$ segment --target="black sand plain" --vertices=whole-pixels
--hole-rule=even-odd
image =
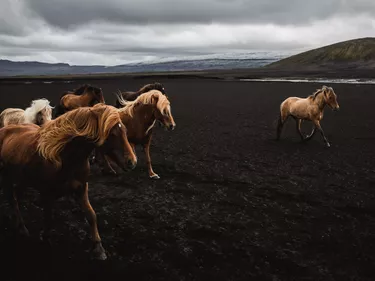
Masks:
[[[0,82],[0,109],[11,107],[26,108],[32,99],[46,97],[55,105],[62,91],[72,89],[83,83],[90,83],[102,87],[108,104],[114,104],[114,92],[118,89],[134,90],[145,84],[157,80],[164,83],[170,99],[177,128],[171,133],[156,127],[151,151],[154,169],[162,178],[156,181],[148,179],[143,152],[138,148],[139,163],[134,171],[115,176],[103,176],[94,165],[90,181],[90,200],[98,216],[100,234],[110,259],[103,262],[90,261],[88,227],[79,208],[73,201],[63,199],[55,203],[53,246],[49,248],[38,241],[43,219],[36,192],[29,191],[21,206],[23,215],[32,237],[26,240],[15,237],[4,218],[0,222],[1,280],[125,280],[374,280],[375,266],[375,111],[375,85],[331,84],[337,94],[341,109],[338,113],[326,108],[322,126],[332,145],[329,149],[325,147],[319,134],[308,144],[300,143],[293,119],[287,124],[281,141],[275,142],[275,127],[280,103],[288,96],[306,96],[322,85],[314,83],[246,82],[191,78],[116,77],[99,80],[82,79],[66,83],[62,80],[47,84],[42,83],[43,79],[25,85],[22,79],[10,81],[5,79]],[[0,195],[0,213],[6,211],[4,198]],[[306,134],[310,132],[312,126],[307,123],[302,126]]]

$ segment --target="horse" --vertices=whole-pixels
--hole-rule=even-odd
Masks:
[[[153,83],[144,85],[143,87],[136,92],[126,91],[128,92],[123,92],[119,91],[116,95],[116,97],[121,96],[123,100],[128,101],[133,101],[139,96],[144,93],[148,92],[152,90],[157,90],[161,92],[162,94],[166,95],[166,92],[164,87],[161,83],[157,82],[155,82]],[[122,108],[122,104],[120,102],[118,98],[116,98],[116,105],[114,105],[118,108]]]
[[[64,92],[60,97],[60,101],[56,109],[55,114],[55,118],[71,110],[81,107],[92,106],[98,103],[105,103],[103,93],[101,88],[96,87],[89,84],[85,84],[76,89],[72,91]]]
[[[10,125],[0,129],[0,171],[2,180],[0,187],[4,189],[4,193],[7,197],[12,207],[15,225],[21,235],[29,235],[19,209],[18,199],[26,187],[34,188],[40,192],[44,216],[44,229],[42,237],[44,241],[49,242],[49,236],[51,224],[51,211],[53,200],[65,196],[72,196],[77,200],[85,214],[91,229],[91,239],[93,243],[93,252],[96,259],[105,260],[106,256],[97,227],[96,215],[90,203],[88,193],[88,181],[90,169],[89,156],[95,147],[100,147],[120,167],[124,169],[133,169],[136,165],[137,159],[127,139],[126,128],[121,121],[119,112],[115,107],[101,104],[91,107],[84,107],[73,110],[39,127],[34,124]]]
[[[333,111],[338,111],[340,107],[337,101],[337,96],[332,87],[323,86],[321,89],[317,89],[316,92],[306,98],[290,97],[283,101],[280,106],[280,113],[277,128],[277,140],[279,140],[284,125],[289,116],[291,116],[295,119],[297,127],[296,127],[302,141],[308,141],[313,137],[317,130],[321,133],[323,139],[327,147],[331,147],[319,122],[323,119],[323,112],[326,105],[328,105]],[[308,120],[313,122],[314,126],[313,130],[310,135],[304,137],[301,131],[301,126],[302,120]]]
[[[143,146],[147,163],[149,177],[152,179],[160,179],[160,176],[153,171],[150,153],[150,147],[152,136],[152,131],[156,121],[160,122],[167,130],[174,130],[176,126],[174,119],[171,113],[171,108],[170,103],[167,97],[157,90],[152,90],[138,96],[136,100],[132,101],[125,101],[120,94],[118,97],[119,101],[123,107],[119,109],[120,118],[127,128],[129,142],[135,152],[135,146],[139,145]],[[97,157],[99,164],[104,157],[106,168],[110,169],[113,173],[116,173],[109,162],[110,159],[106,158],[104,153],[101,152],[99,147]]]
[[[0,113],[0,128],[11,124],[26,124],[31,123],[40,126],[51,120],[52,120],[52,111],[53,107],[49,105],[51,104],[47,99],[41,98],[43,99],[32,100],[30,107],[26,108],[25,110],[17,108],[8,108]]]

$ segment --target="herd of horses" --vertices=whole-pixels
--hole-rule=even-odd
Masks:
[[[124,170],[134,169],[137,164],[137,157],[135,153],[135,145],[141,145],[144,149],[150,178],[155,179],[161,178],[153,171],[150,154],[150,145],[154,126],[158,122],[168,130],[173,130],[176,125],[171,112],[171,106],[163,84],[155,83],[146,85],[136,92],[117,92],[116,106],[106,105],[102,90],[91,85],[84,85],[70,92],[63,93],[57,106],[53,108],[47,99],[34,100],[26,110],[11,108],[5,109],[0,115],[0,188],[10,203],[12,220],[17,233],[28,236],[29,234],[21,215],[18,202],[26,188],[31,187],[39,191],[43,208],[43,241],[49,242],[49,237],[51,226],[53,201],[60,197],[70,195],[79,203],[90,225],[94,257],[103,260],[107,258],[98,230],[96,215],[90,203],[88,193],[88,182],[91,164],[95,163],[102,167],[103,172],[110,171],[116,174],[115,166]],[[280,105],[280,116],[277,128],[277,139],[279,139],[283,126],[290,115],[296,120],[297,130],[303,141],[310,140],[318,129],[328,147],[329,143],[320,125],[325,105],[338,110],[337,97],[332,88],[324,86],[312,95],[305,98],[290,97]],[[315,126],[312,133],[305,138],[300,129],[302,120],[312,120]]]

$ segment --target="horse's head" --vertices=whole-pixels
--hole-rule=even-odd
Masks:
[[[121,121],[118,111],[114,107],[110,106],[101,105],[97,105],[91,110],[94,112],[104,110],[101,108],[110,108],[111,112],[108,114],[102,114],[99,118],[99,122],[104,129],[103,134],[108,134],[108,135],[101,147],[102,151],[116,163],[120,167],[124,170],[134,169],[137,163],[137,158],[128,140],[126,128]],[[110,130],[106,133],[104,131],[106,130]]]
[[[92,100],[91,104],[94,105],[98,103],[102,103],[105,104],[104,96],[101,88],[96,87],[92,86],[88,86],[86,89],[86,93],[90,94],[92,96]]]
[[[176,126],[176,124],[172,115],[170,103],[167,97],[157,90],[155,90],[150,92],[151,94],[151,103],[155,105],[155,110],[154,114],[157,121],[158,120],[166,129],[170,130],[174,130]]]
[[[26,108],[25,111],[25,117],[28,122],[33,123],[39,126],[41,126],[47,122],[52,120],[52,111],[53,107],[50,104],[49,100],[43,98],[41,99],[33,100],[31,103],[30,107]]]
[[[52,120],[52,111],[53,107],[49,106],[46,106],[46,107],[37,113],[36,118],[36,125],[41,126],[47,122]]]
[[[337,96],[334,91],[332,87],[323,86],[322,89],[324,95],[325,101],[329,106],[332,109],[336,111],[338,111],[340,107],[337,101]]]
[[[159,91],[163,94],[166,95],[166,92],[165,88],[162,84],[158,82],[155,82],[152,84],[154,89]]]

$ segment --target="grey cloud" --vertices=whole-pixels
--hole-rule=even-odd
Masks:
[[[262,50],[292,50],[310,47],[315,47],[339,41],[359,37],[375,35],[375,2],[370,1],[320,0],[311,1],[289,0],[264,0],[260,1],[232,0],[191,0],[187,1],[167,0],[100,0],[1,0],[0,17],[0,58],[23,60],[38,60],[50,62],[67,62],[71,64],[123,64],[130,61],[140,61],[152,58],[181,57],[194,55]]]
[[[213,22],[228,23],[263,23],[286,24],[302,24],[339,14],[352,13],[375,13],[375,3],[371,0],[362,1],[328,0],[303,1],[297,0],[225,0],[191,0],[187,1],[169,0],[140,0],[136,1],[130,0],[77,0],[35,0],[25,2],[29,8],[50,24],[63,29],[72,29],[85,23],[98,21],[111,22],[117,22],[128,24],[147,25],[157,23],[209,23]]]

